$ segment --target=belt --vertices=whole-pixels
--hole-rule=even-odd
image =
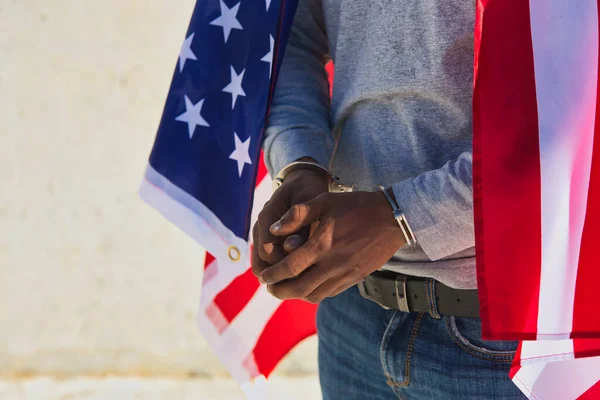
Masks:
[[[365,298],[375,302],[386,309],[395,309],[405,312],[424,312],[429,313],[434,317],[439,317],[443,315],[461,317],[479,317],[479,300],[477,290],[463,290],[451,288],[433,279],[428,279],[409,276],[388,271],[376,271],[367,277],[357,285],[361,295]]]

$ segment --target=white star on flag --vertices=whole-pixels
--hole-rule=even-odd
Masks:
[[[184,68],[185,64],[187,60],[197,60],[196,56],[192,51],[191,47],[195,33],[192,33],[184,42],[182,45],[179,56],[179,62],[180,72],[182,72]]]
[[[240,23],[237,19],[237,14],[240,4],[240,3],[237,4],[230,9],[226,5],[223,0],[220,0],[221,16],[210,22],[210,25],[220,26],[223,28],[224,38],[226,43],[230,34],[232,29],[244,30]]]
[[[251,137],[250,137],[244,142],[241,141],[236,132],[234,132],[235,149],[229,158],[233,160],[237,161],[238,167],[239,176],[241,177],[245,164],[253,165],[249,155],[249,148]]]
[[[270,51],[260,60],[269,63],[269,78],[271,78],[272,65],[273,59],[274,39],[271,34],[270,36],[269,34],[270,40]]]
[[[271,0],[266,0],[266,8],[267,12],[270,6]]]
[[[201,99],[197,104],[193,104],[186,94],[185,98],[186,112],[176,117],[176,120],[182,122],[186,122],[188,125],[189,136],[191,140],[195,130],[197,126],[201,126],[208,127],[210,126],[204,119],[201,115],[201,110],[203,105],[204,99]]]
[[[232,109],[234,108],[238,96],[246,96],[246,95],[242,87],[242,82],[245,71],[245,69],[238,75],[233,67],[234,66],[230,66],[231,78],[231,82],[221,91],[231,93],[232,97]]]

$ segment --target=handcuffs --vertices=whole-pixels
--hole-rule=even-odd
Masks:
[[[292,172],[300,169],[311,170],[321,174],[328,180],[329,193],[342,193],[354,191],[354,185],[349,185],[342,183],[338,177],[327,169],[316,163],[308,161],[297,161],[289,164],[282,169],[273,180],[273,192],[279,188],[283,183],[285,178]],[[399,225],[405,238],[407,246],[414,246],[417,244],[415,236],[404,214],[393,199],[381,185],[377,185],[373,191],[380,191],[389,203],[392,209],[394,218]]]
[[[296,170],[303,169],[308,169],[320,173],[328,180],[329,192],[335,193],[352,192],[354,184],[351,186],[343,184],[337,176],[322,166],[316,163],[305,161],[297,161],[289,164],[280,171],[273,181],[273,192],[281,186],[287,175]]]

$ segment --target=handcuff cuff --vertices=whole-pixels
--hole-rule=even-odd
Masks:
[[[328,181],[329,192],[334,193],[352,192],[354,188],[353,185],[349,186],[342,183],[338,177],[322,166],[316,163],[305,161],[297,161],[289,164],[280,171],[273,181],[273,192],[279,188],[283,183],[284,179],[292,172],[300,169],[316,171],[325,177]]]
[[[289,164],[282,169],[273,180],[273,192],[277,190],[283,183],[286,177],[292,172],[301,169],[314,171],[320,174],[328,180],[328,188],[330,193],[345,193],[354,191],[354,185],[349,185],[342,183],[339,177],[317,163],[306,161],[297,161]],[[405,239],[407,245],[411,247],[417,244],[416,238],[404,214],[396,203],[382,185],[378,185],[372,190],[381,192],[385,197],[392,209],[394,218],[400,227]]]

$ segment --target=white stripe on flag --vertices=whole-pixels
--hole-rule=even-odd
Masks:
[[[581,240],[586,208],[590,174],[596,103],[598,48],[597,0],[530,0],[531,21],[538,109],[541,168],[542,212],[542,262],[539,303],[538,332],[540,339],[555,339],[568,338],[572,328],[574,296]]]
[[[523,341],[522,344],[520,358],[520,364],[523,366],[534,364],[543,364],[555,361],[562,361],[574,359],[574,347],[573,340],[567,339],[569,340],[551,340]]]
[[[258,219],[258,215],[263,208],[266,203],[270,198],[272,194],[272,180],[267,174],[257,185],[255,189],[254,197],[254,201],[252,210],[251,219],[252,227]],[[252,237],[250,237],[250,244],[252,241]]]
[[[539,377],[545,367],[545,363],[537,363],[539,364],[527,366],[527,368],[521,367],[515,376],[513,377],[513,381],[520,390],[526,395],[529,400],[540,400],[532,393],[531,389],[536,381]]]
[[[222,333],[221,337],[224,351],[244,354],[244,358],[250,354],[262,332],[264,328],[274,313],[281,304],[281,300],[277,299],[267,292],[266,288],[261,285],[253,297],[239,314],[234,319],[226,330]],[[235,346],[231,345],[235,342]]]
[[[201,295],[201,307],[204,308],[213,301],[216,296],[223,290],[230,285],[233,280],[247,271],[249,267],[250,263],[231,263],[223,262],[223,259],[218,259],[213,262],[209,268],[210,269],[205,270],[205,274],[211,273],[215,275],[211,279],[203,283]]]
[[[251,377],[248,370],[249,366],[245,365],[266,325],[281,304],[281,301],[270,295],[264,286],[260,286],[256,293],[244,308],[220,335],[205,314],[205,307],[201,306],[197,318],[198,327],[225,366],[230,370],[234,378],[240,383],[249,381]]]
[[[600,369],[600,357],[591,357],[587,358],[574,359],[566,361],[557,362],[532,364],[521,368],[514,377],[513,381],[530,400],[549,400],[553,399],[568,400],[574,400],[583,394],[598,381],[598,372]]]
[[[241,259],[237,264],[249,265],[249,260],[246,241],[234,235],[217,217],[213,212],[196,199],[175,185],[148,165],[146,170],[144,179],[139,190],[140,197],[148,204],[160,212],[164,217],[182,230],[199,243],[203,244],[205,248],[215,256],[228,261],[227,254],[229,245],[235,245],[240,249]],[[235,263],[230,262],[233,266]]]
[[[214,298],[232,282],[236,278],[247,271],[250,266],[250,262],[244,263],[241,261],[237,263],[224,263],[222,258],[219,258],[208,267],[205,273],[214,275],[210,280],[206,280],[203,284],[201,302],[201,308],[203,309],[214,300]],[[254,203],[252,211],[251,226],[256,222],[259,213],[268,199],[270,198],[272,181],[267,175],[258,184],[255,190],[255,194]],[[252,236],[250,234],[249,243],[252,244]]]

